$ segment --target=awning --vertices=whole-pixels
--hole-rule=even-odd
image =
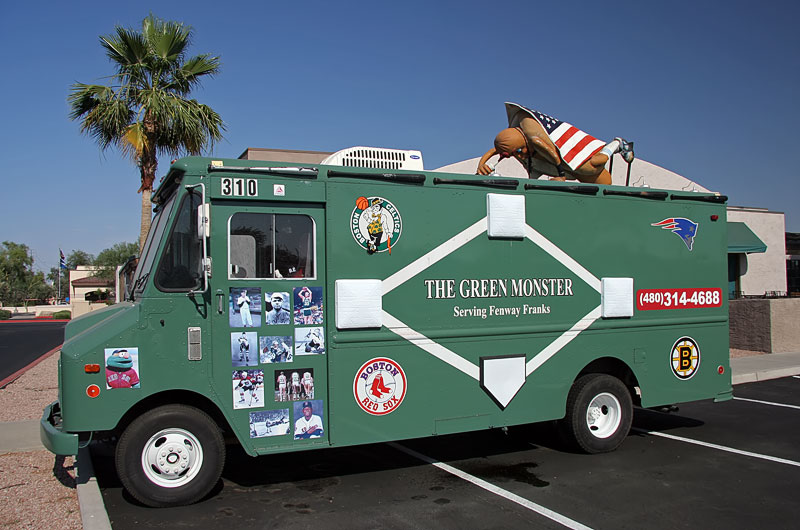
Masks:
[[[728,253],[761,253],[766,252],[767,248],[766,244],[755,235],[745,223],[741,222],[727,222],[728,236]]]

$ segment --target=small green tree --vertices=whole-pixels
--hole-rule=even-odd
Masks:
[[[47,299],[53,295],[52,287],[46,284],[44,273],[33,271],[34,259],[27,245],[6,241],[0,245],[0,300],[7,305],[26,305],[30,299]]]
[[[139,247],[136,243],[121,242],[114,245],[100,252],[94,261],[94,265],[100,269],[93,275],[105,279],[113,279],[117,266],[122,265],[132,256],[138,255]]]
[[[221,118],[213,109],[188,97],[192,89],[198,86],[203,77],[218,74],[220,67],[220,59],[206,54],[187,58],[186,53],[191,41],[191,27],[177,22],[160,20],[151,14],[143,20],[141,31],[116,26],[113,34],[100,37],[100,42],[116,69],[109,85],[75,83],[67,100],[71,107],[70,119],[81,121],[81,132],[93,137],[103,150],[114,145],[134,161],[140,170],[142,200],[139,248],[143,246],[152,218],[152,208],[150,200],[160,155],[178,156],[183,153],[199,154],[220,139],[225,128]]]
[[[66,263],[67,269],[75,270],[79,266],[90,266],[94,264],[95,259],[93,255],[81,250],[74,250],[68,254],[65,261]]]

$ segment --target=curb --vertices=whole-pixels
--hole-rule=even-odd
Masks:
[[[775,379],[797,375],[800,375],[800,367],[788,367],[790,368],[767,369],[754,372],[735,375],[732,378],[732,385],[737,385],[746,383],[757,382]]]
[[[112,528],[94,472],[89,449],[88,446],[79,449],[79,453],[77,457],[78,478],[77,483],[77,492],[82,522],[84,530],[111,530]]]
[[[34,318],[18,319],[9,319],[0,321],[0,324],[11,324],[30,323],[53,322],[70,322],[70,319],[55,319],[43,317],[32,317]]]

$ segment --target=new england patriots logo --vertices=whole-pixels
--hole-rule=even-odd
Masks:
[[[671,231],[683,240],[689,251],[692,251],[693,242],[697,232],[698,224],[686,218],[668,218],[656,223],[651,224],[651,226],[661,227],[663,229]]]

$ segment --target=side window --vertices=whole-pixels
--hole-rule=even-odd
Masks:
[[[195,193],[191,193],[183,199],[165,247],[164,253],[161,259],[155,281],[156,286],[163,291],[187,291],[199,287],[202,276],[201,262],[202,258],[202,244],[196,233],[196,225],[197,207],[200,203],[200,196]]]
[[[314,223],[312,218],[306,215],[283,214],[237,213],[231,217],[229,227],[229,269],[228,274],[230,279],[304,278],[315,278],[314,249]]]

